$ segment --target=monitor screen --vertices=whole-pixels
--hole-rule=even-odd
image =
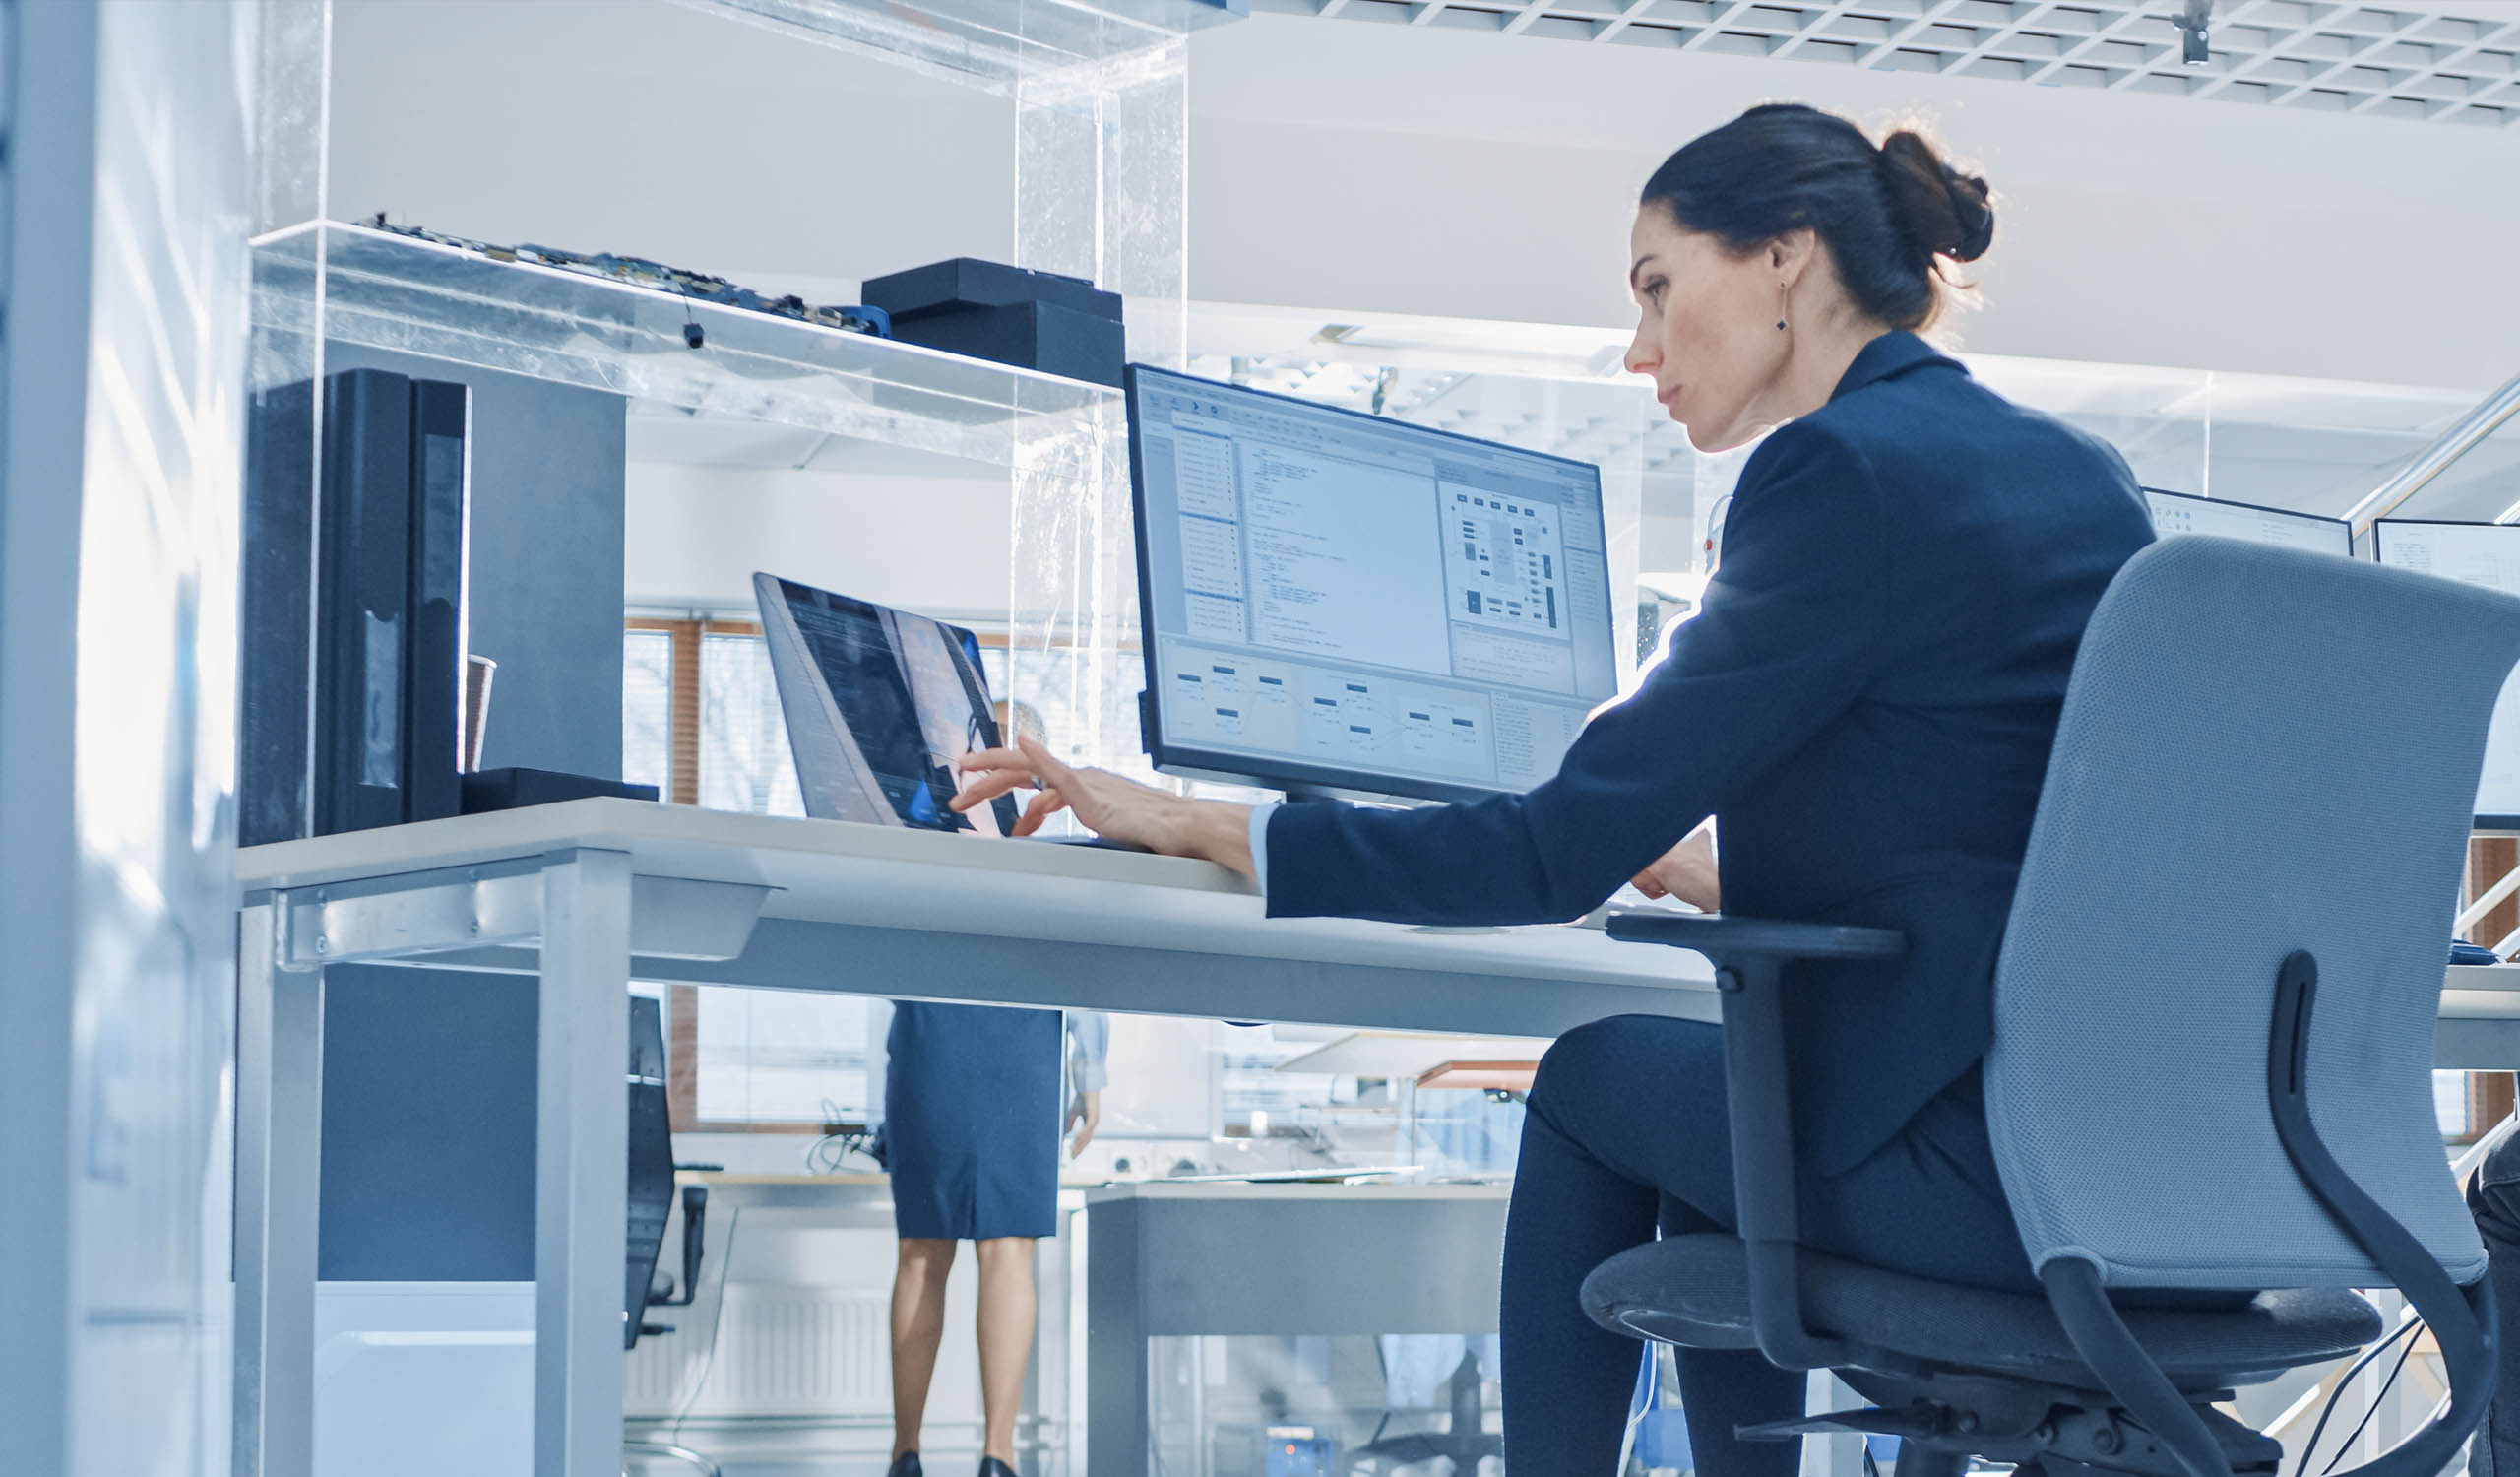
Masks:
[[[2384,519],[2373,524],[2371,536],[2379,563],[2520,595],[2520,526]],[[2476,807],[2479,818],[2498,829],[2520,824],[2520,684],[2506,680],[2494,707]]]
[[[2353,557],[2354,549],[2350,523],[2340,519],[2148,488],[2144,490],[2159,537],[2189,534],[2218,536]]]
[[[997,746],[1000,729],[981,672],[976,638],[965,628],[764,574],[755,574],[755,591],[805,810],[810,817],[937,829],[1007,833],[1017,819],[1014,803],[1006,798],[962,814],[947,806],[963,781],[953,764],[966,750]]]
[[[1147,747],[1160,770],[1289,787],[1447,800],[1526,790],[1551,775],[1593,708],[1617,694],[1617,675],[1600,476],[1596,467],[1388,419],[1134,365],[1128,387],[1148,691]]]

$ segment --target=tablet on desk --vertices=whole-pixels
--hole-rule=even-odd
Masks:
[[[955,762],[969,750],[1000,746],[1001,735],[974,633],[966,628],[757,572],[754,583],[776,684],[809,817],[1000,836],[1010,835],[1020,812],[1008,796],[963,813],[950,808],[962,779]],[[1087,847],[1144,850],[1091,836],[1038,838]]]

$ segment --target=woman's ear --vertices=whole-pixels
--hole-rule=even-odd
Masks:
[[[1816,231],[1807,226],[1797,227],[1772,239],[1766,247],[1769,265],[1781,282],[1789,287],[1796,285],[1806,270],[1817,249]]]

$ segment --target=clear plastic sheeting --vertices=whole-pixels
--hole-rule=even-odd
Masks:
[[[1049,420],[1053,434],[1117,400],[1107,388],[750,310],[722,306],[570,271],[513,261],[365,227],[327,223],[306,225],[263,240],[256,254],[255,329],[273,344],[309,338],[320,320],[324,338],[646,399],[712,416],[790,426],[1013,467],[1018,421]],[[294,378],[293,356],[257,354],[257,390],[274,388],[267,371]]]
[[[682,0],[695,8],[749,20],[780,32],[850,47],[1002,94],[1028,79],[1054,73],[1091,73],[1177,41],[1189,30],[1236,18],[1241,12],[1202,0]]]
[[[1116,403],[1089,423],[1064,433],[1045,433],[1046,427],[1022,426],[1014,490],[1007,692],[1039,717],[1052,750],[1071,762],[1149,776],[1135,714],[1143,684],[1125,415]]]
[[[252,12],[255,95],[247,100],[256,121],[257,153],[253,228],[260,232],[327,216],[331,0],[263,0]]]
[[[189,5],[20,6],[9,16],[12,74],[42,78],[12,103],[14,267],[53,277],[42,310],[13,302],[7,323],[12,373],[5,595],[10,627],[45,643],[0,661],[0,808],[10,812],[0,935],[7,937],[13,1133],[28,1147],[12,1185],[11,1274],[45,1310],[12,1322],[13,1466],[84,1477],[183,1477],[226,1471],[231,1186],[227,1061],[233,1027],[237,534],[254,131],[245,93],[255,7],[246,0]],[[47,374],[38,416],[28,394]]]
[[[1186,46],[1176,41],[1102,67],[1027,77],[1018,90],[1016,261],[1023,267],[1090,279],[1126,298],[1128,355],[1137,362],[1181,365],[1186,346]],[[1150,778],[1136,709],[1143,683],[1125,412],[1117,404],[1071,430],[1039,420],[1018,426],[1009,602],[1011,694],[1040,714],[1054,747],[1069,759]]]
[[[1501,1346],[1495,1334],[1395,1332],[1381,1335],[1251,1336],[1167,1336],[1149,1339],[1150,1401],[1149,1467],[1169,1477],[1252,1477],[1371,1470],[1441,1470],[1432,1464],[1446,1461],[1457,1477],[1484,1477],[1501,1472]]]

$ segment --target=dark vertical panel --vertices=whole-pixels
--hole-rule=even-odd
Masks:
[[[532,980],[419,969],[334,968],[326,1030],[322,1275],[335,1280],[522,1280],[532,1277],[535,1020]],[[370,367],[471,387],[470,651],[499,662],[485,738],[483,766],[521,765],[619,777],[623,589],[624,404],[619,397],[358,347],[332,345],[327,368]]]
[[[410,779],[404,819],[414,821],[451,816],[460,812],[459,755],[463,675],[468,392],[461,384],[422,379],[412,381],[410,674],[404,746]]]
[[[323,1279],[357,1281],[520,1281],[534,1276],[536,1026],[535,984],[528,976],[338,965],[327,972],[320,1270]]]
[[[241,545],[238,787],[240,844],[249,846],[309,836],[309,696],[313,674],[311,587],[316,490],[312,466],[315,389],[312,381],[299,381],[256,393],[249,404]]]
[[[395,824],[404,820],[404,702],[410,514],[410,394],[408,379],[370,369],[326,377],[323,455],[326,466],[320,512],[316,642],[320,676],[317,689],[315,829],[319,835]]]
[[[620,771],[621,628],[624,606],[625,402],[617,396],[377,350],[336,344],[328,347],[328,369],[374,367],[472,387],[469,650],[498,661],[481,765],[536,767],[618,779]]]

